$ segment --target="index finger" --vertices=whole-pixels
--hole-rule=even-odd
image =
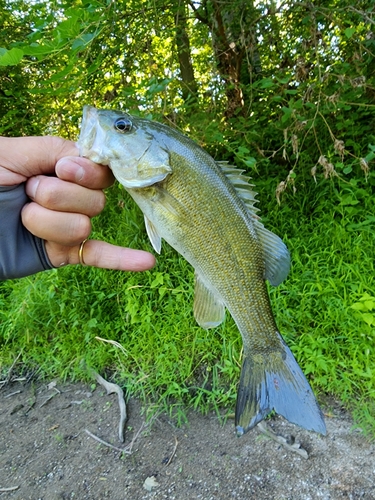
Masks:
[[[110,269],[126,271],[144,271],[152,268],[156,263],[155,257],[150,253],[145,251],[116,246],[103,241],[93,240],[84,240],[81,244],[69,247],[52,241],[46,241],[45,245],[48,256],[52,264],[56,267],[63,266],[69,264],[80,264],[106,269]]]
[[[2,179],[1,185],[10,185],[26,181],[26,179],[32,176],[42,174],[50,174],[54,173],[56,162],[61,158],[67,156],[78,156],[79,152],[77,147],[74,142],[63,139],[59,137],[49,136],[43,137],[0,137],[0,160]]]
[[[112,269],[128,271],[144,271],[150,269],[155,266],[156,262],[155,257],[150,253],[142,250],[120,247],[113,245],[103,241],[89,240],[81,244],[78,250],[78,263],[91,266],[107,269]]]

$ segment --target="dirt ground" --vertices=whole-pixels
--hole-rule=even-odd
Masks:
[[[368,441],[359,430],[353,431],[351,418],[336,405],[330,406],[326,421],[328,432],[326,438],[300,429],[277,417],[268,424],[269,428],[292,443],[294,437],[309,454],[307,459],[266,436],[257,428],[241,438],[236,437],[232,419],[222,424],[215,413],[203,416],[193,412],[188,414],[188,424],[179,429],[166,415],[159,415],[152,424],[145,427],[141,404],[134,399],[129,402],[125,445],[118,441],[119,409],[116,395],[109,395],[99,386],[92,392],[88,384],[27,384],[23,382],[10,382],[0,392],[0,497],[8,500],[107,499],[116,500],[167,499],[171,500],[252,499],[256,500],[375,499],[375,444]],[[126,454],[97,442],[87,431],[118,448],[126,448]]]

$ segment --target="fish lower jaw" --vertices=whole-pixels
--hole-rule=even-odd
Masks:
[[[106,156],[102,154],[91,150],[87,154],[83,154],[81,155],[89,159],[95,163],[96,163],[107,166],[108,164],[109,166],[110,161]]]

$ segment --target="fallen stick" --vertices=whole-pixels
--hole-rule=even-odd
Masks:
[[[143,423],[142,424],[142,425],[134,436],[132,440],[126,447],[122,448],[117,447],[103,440],[94,434],[89,431],[90,430],[85,429],[85,431],[88,435],[101,444],[115,450],[116,451],[130,455],[132,454],[132,449],[134,444],[142,430],[143,430],[148,426]],[[172,459],[176,449],[175,449],[170,460]]]
[[[117,451],[124,453],[130,454],[132,452],[130,452],[125,449],[120,448],[113,445],[103,440],[89,431],[90,430],[85,429],[85,431],[88,435],[101,444]]]
[[[143,430],[148,426],[143,422],[141,425],[141,426],[137,432],[134,436],[131,442],[127,445],[125,449],[127,450],[126,453],[130,454],[132,453],[132,449],[134,444],[142,430]]]
[[[92,374],[96,381],[106,389],[107,394],[117,393],[118,397],[118,401],[120,410],[119,435],[120,442],[124,443],[124,431],[125,425],[127,418],[127,413],[126,406],[124,398],[123,391],[118,385],[107,381],[96,372],[93,370],[91,370]]]
[[[308,458],[308,454],[306,450],[302,448],[300,443],[296,441],[292,442],[293,443],[288,443],[287,439],[282,436],[276,434],[269,428],[265,422],[259,422],[257,425],[258,429],[264,434],[275,441],[283,446],[290,451],[297,453],[301,456],[306,459]]]
[[[4,399],[9,398],[22,392],[21,390],[18,390],[5,396],[4,395]]]
[[[57,389],[54,386],[53,390],[56,391],[53,393],[45,399],[45,400],[40,406],[40,408],[47,404],[50,400],[54,398],[57,395],[62,393]]]
[[[178,441],[175,435],[175,446],[173,451],[167,463],[166,462],[166,466],[170,465],[170,464],[172,461],[175,455],[177,449],[178,443]]]
[[[1,488],[0,486],[0,493],[5,492],[15,491],[15,490],[19,489],[19,486],[13,486],[15,487]]]

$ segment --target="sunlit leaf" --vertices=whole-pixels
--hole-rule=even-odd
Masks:
[[[5,49],[1,49],[0,56],[0,66],[11,66],[19,64],[23,57],[24,53],[24,51],[18,48],[13,48],[9,50]]]

